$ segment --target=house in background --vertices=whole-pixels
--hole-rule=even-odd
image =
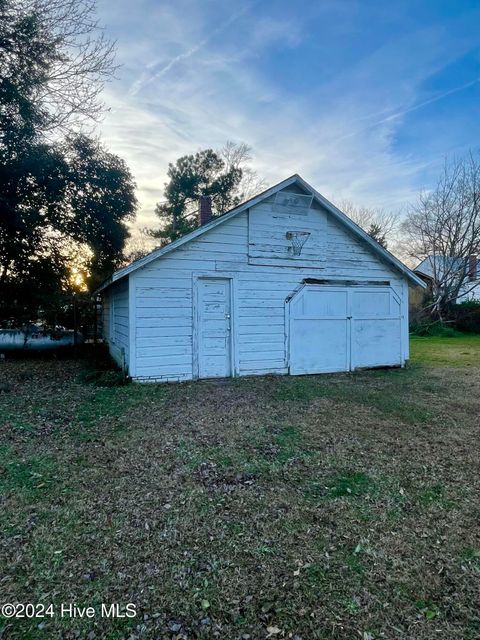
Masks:
[[[431,277],[421,273],[416,274],[425,282],[425,289],[418,286],[411,286],[409,289],[409,320],[410,326],[415,325],[424,319],[426,309],[429,305],[432,294],[432,279]]]
[[[114,273],[99,289],[103,300],[104,335],[113,357],[126,368],[132,378],[141,381],[173,381],[246,375],[279,374],[311,374],[354,370],[358,368],[404,365],[409,356],[408,327],[408,284],[425,285],[423,281],[308,184],[299,175],[294,175],[223,215],[212,219],[209,200],[202,197],[199,209],[199,227],[189,234]]]
[[[436,279],[440,282],[444,279],[453,280],[460,277],[464,281],[455,302],[458,303],[476,299],[480,300],[480,262],[477,256],[472,255],[467,258],[458,258],[447,256],[432,255],[425,258],[414,270],[417,275],[428,283],[431,289],[432,282]]]

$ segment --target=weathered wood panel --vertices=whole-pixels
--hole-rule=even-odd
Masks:
[[[312,208],[304,215],[292,218],[292,214],[277,214],[269,203],[262,203],[217,227],[136,272],[134,281],[135,303],[135,376],[140,379],[187,380],[193,377],[193,327],[194,321],[193,300],[194,276],[231,277],[233,284],[232,328],[234,335],[235,374],[247,375],[288,372],[288,346],[285,302],[306,278],[388,281],[401,300],[403,313],[406,308],[404,279],[398,272],[377,258],[368,246],[352,236],[322,209]],[[298,229],[313,229],[300,258],[291,258],[284,232],[295,228],[294,221]]]
[[[122,367],[129,364],[129,287],[128,277],[106,290],[103,296],[102,302],[103,312],[103,337],[108,343],[110,354],[119,366]]]
[[[276,204],[275,198],[271,198],[250,210],[248,230],[248,262],[253,265],[279,265],[290,267],[293,263],[301,267],[321,267],[325,261],[326,228],[327,216],[326,211],[304,207],[289,209]],[[287,237],[287,232],[301,231],[309,233],[300,256],[295,256],[292,252],[292,243]]]

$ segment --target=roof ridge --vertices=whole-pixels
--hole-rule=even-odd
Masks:
[[[292,184],[297,183],[306,190],[310,192],[318,202],[356,235],[363,240],[381,257],[400,271],[416,284],[425,287],[424,282],[402,262],[370,236],[358,225],[326,198],[317,191],[297,173],[296,173],[252,197],[221,215],[213,217],[211,221],[170,243],[154,250],[147,255],[116,271],[96,289],[95,294],[138,269],[161,257],[220,224]]]

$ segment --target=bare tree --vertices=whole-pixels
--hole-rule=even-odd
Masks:
[[[238,194],[241,200],[246,200],[263,191],[266,187],[266,183],[250,165],[252,158],[252,150],[250,146],[245,143],[236,143],[232,141],[227,141],[223,147],[218,152],[227,165],[228,169],[240,169],[242,173],[242,177],[237,189]]]
[[[406,217],[403,227],[410,255],[418,260],[425,261],[432,278],[432,291],[433,301],[430,307],[431,314],[442,319],[448,306],[456,300],[459,294],[466,295],[478,285],[477,274],[477,257],[480,252],[480,167],[479,156],[470,152],[466,157],[445,162],[444,168],[436,186],[431,192],[422,192]]]
[[[146,256],[158,247],[158,245],[146,229],[136,229],[131,234],[127,242],[120,261],[118,267],[121,268],[129,264]]]
[[[38,65],[41,70],[28,97],[42,117],[41,130],[47,134],[71,132],[75,128],[86,123],[98,121],[105,109],[101,96],[105,82],[115,73],[114,44],[105,37],[95,14],[95,0],[3,0],[0,6],[0,17],[2,25],[1,63],[1,78],[15,78],[16,71],[26,64]],[[31,35],[30,43],[16,37],[18,30],[28,22]]]
[[[346,199],[334,200],[335,205],[365,231],[386,248],[389,245],[396,239],[399,228],[399,215],[380,208],[373,208],[355,205],[352,200]]]

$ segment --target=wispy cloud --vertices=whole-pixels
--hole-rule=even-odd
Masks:
[[[213,28],[206,37],[202,38],[195,46],[191,47],[182,53],[172,58],[168,63],[161,65],[154,64],[148,69],[148,73],[144,73],[140,79],[134,83],[130,91],[133,96],[137,94],[147,85],[156,81],[166,74],[179,63],[188,59],[197,53],[213,40],[217,36],[227,29],[234,22],[248,11],[249,6],[247,5],[232,15],[225,21],[217,27]]]
[[[366,127],[343,135],[339,140],[343,140],[351,137],[385,123],[391,122],[400,118],[408,114],[423,108],[429,105],[439,101],[449,96],[464,90],[477,84],[480,82],[480,78],[476,78],[476,79],[446,91],[440,93],[431,98],[418,103],[406,108],[400,109],[391,114],[372,123]]]
[[[378,11],[364,17],[366,28],[378,34],[378,42],[366,43],[363,30],[345,4],[331,3],[335,24],[327,2],[322,4],[322,14],[297,13],[292,3],[258,4],[235,10],[232,2],[181,0],[175,5],[164,5],[148,0],[138,0],[148,20],[131,26],[128,18],[129,0],[119,0],[118,11],[126,13],[115,32],[125,64],[120,80],[109,87],[106,100],[112,108],[103,125],[103,136],[112,149],[126,159],[137,180],[141,210],[138,226],[155,224],[154,204],[161,199],[168,163],[185,154],[207,147],[219,147],[228,139],[247,142],[254,149],[256,169],[271,183],[297,171],[326,194],[352,198],[362,203],[400,209],[432,175],[443,154],[455,146],[468,144],[480,125],[466,96],[476,95],[480,100],[479,78],[456,85],[448,70],[480,43],[474,25],[479,14],[462,16],[444,25],[432,24],[412,29],[410,17],[386,38],[383,25],[374,25]],[[431,107],[450,96],[456,110],[452,116],[416,125],[416,121],[431,113]],[[340,33],[334,25],[344,24]],[[395,25],[402,17],[395,15]]]

